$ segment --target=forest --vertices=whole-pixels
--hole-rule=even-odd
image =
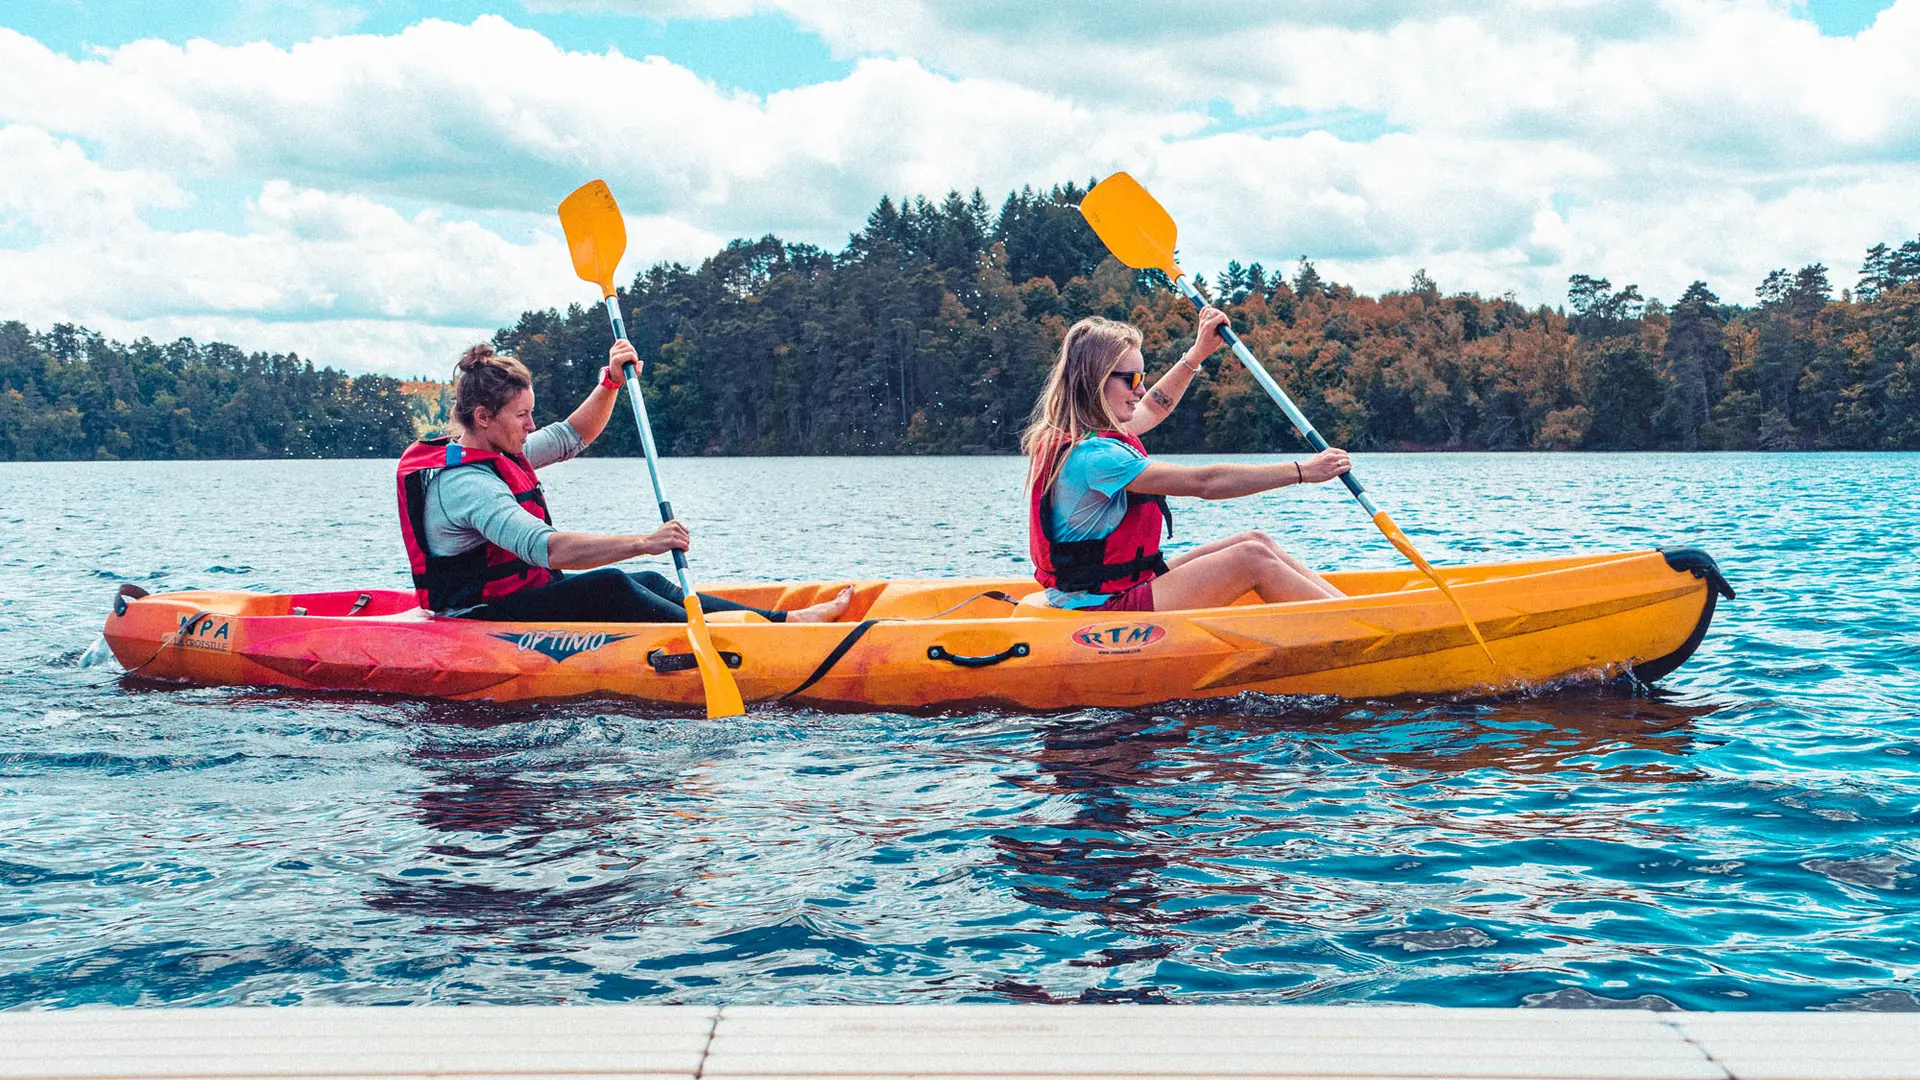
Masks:
[[[353,376],[287,355],[249,354],[227,344],[198,345],[185,339],[162,345],[143,339],[126,346],[69,324],[39,334],[14,321],[0,323],[0,460],[396,457],[413,438],[415,407],[398,379],[376,375]]]
[[[1757,285],[1754,306],[1728,305],[1699,280],[1668,304],[1642,295],[1638,286],[1576,273],[1564,305],[1528,307],[1508,298],[1446,292],[1422,270],[1403,289],[1369,297],[1326,277],[1304,256],[1289,274],[1232,262],[1202,289],[1224,306],[1248,344],[1332,443],[1356,450],[1920,450],[1920,238],[1868,250],[1855,283],[1836,290],[1824,265],[1775,270]],[[1143,330],[1150,373],[1175,361],[1191,340],[1194,312],[1165,282],[1112,261],[1075,208],[1086,189],[1072,183],[1011,193],[996,211],[980,193],[881,202],[841,252],[765,237],[734,241],[699,265],[659,264],[643,269],[619,295],[642,359],[649,414],[662,452],[675,455],[1010,453],[1068,324],[1091,313],[1131,321]],[[44,333],[0,323],[0,444],[7,459],[396,456],[415,430],[435,430],[446,418],[445,384],[346,374],[297,359],[190,342],[118,344],[64,324]],[[1292,452],[1302,444],[1250,377],[1223,349],[1149,445],[1157,452]],[[592,387],[611,340],[603,310],[580,306],[526,312],[492,339],[533,370],[541,421],[562,417]],[[639,454],[631,424],[612,424],[594,452]]]

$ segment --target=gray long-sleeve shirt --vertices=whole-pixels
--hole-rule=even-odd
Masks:
[[[517,502],[507,484],[491,468],[467,467],[439,471],[428,481],[425,494],[425,530],[429,554],[440,557],[461,554],[488,542],[513,552],[520,559],[535,566],[549,567],[548,539],[555,530]],[[527,438],[522,452],[535,469],[570,459],[584,449],[585,443],[566,420],[543,426]]]

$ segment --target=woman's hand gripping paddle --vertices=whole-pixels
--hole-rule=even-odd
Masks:
[[[557,208],[577,275],[600,286],[614,335],[618,340],[627,340],[613,279],[626,244],[625,222],[605,181],[595,180],[572,192]],[[672,551],[687,614],[689,641],[703,685],[709,719],[743,715],[744,705],[737,684],[714,646],[691,581],[684,551]],[[673,519],[672,509],[663,492],[657,468],[655,447],[635,365],[625,365],[626,389],[640,435],[653,488],[663,522]]]
[[[1119,171],[1093,187],[1079,207],[1093,229],[1117,259],[1131,268],[1160,270],[1199,309],[1208,303],[1178,266],[1174,256],[1178,227],[1166,210],[1130,175]],[[1357,479],[1350,472],[1339,477],[1384,536],[1436,586],[1457,609],[1470,633],[1497,669],[1497,664],[1473,620],[1435,569],[1424,559],[1389,515],[1374,505]],[[1329,445],[1229,326],[1219,331],[1237,357],[1316,452],[1326,450]]]

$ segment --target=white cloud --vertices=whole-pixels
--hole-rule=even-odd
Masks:
[[[81,321],[85,326],[118,341],[133,341],[143,337],[164,343],[184,337],[201,342],[228,342],[248,352],[293,353],[320,366],[342,367],[354,373],[374,372],[405,378],[448,379],[461,352],[470,345],[490,340],[498,326],[490,321],[466,327],[381,319],[338,318],[298,321],[271,321],[215,315],[158,315],[131,318],[105,315]]]
[[[28,221],[43,232],[62,235],[98,233],[105,226],[115,227],[135,218],[142,207],[178,208],[187,202],[187,194],[161,171],[144,169],[121,171],[108,170],[94,163],[80,146],[33,128],[10,124],[0,127],[0,196],[0,217]]]
[[[565,302],[577,294],[551,212],[559,196],[588,177],[606,176],[631,216],[629,273],[658,258],[698,261],[733,236],[771,231],[837,248],[880,196],[978,185],[992,191],[1089,172],[1089,156],[1114,168],[1199,120],[1180,116],[1118,117],[1001,82],[949,80],[906,60],[864,60],[847,79],[758,97],[723,91],[663,59],[575,54],[495,17],[465,27],[430,20],[391,37],[356,35],[281,47],[144,41],[77,60],[0,29],[0,122],[35,149],[44,176],[83,175],[95,199],[118,198],[100,225],[112,237],[82,250],[59,237],[61,215],[28,185],[0,180],[0,214],[16,232],[23,224],[46,238],[38,247],[0,252],[13,317],[127,323],[135,310],[267,323],[325,318],[468,327],[509,322],[522,310]],[[172,177],[257,180],[241,233],[148,226],[142,208],[183,206],[190,197]],[[418,370],[421,356],[342,355],[354,365]],[[530,241],[512,242],[472,218],[521,222]],[[387,204],[398,197],[429,207],[408,217]]]
[[[447,351],[529,309],[580,300],[551,212],[559,197],[586,178],[605,176],[630,215],[628,274],[659,257],[695,261],[733,237],[771,233],[837,248],[880,196],[1040,185],[1131,169],[1177,214],[1189,268],[1213,273],[1229,259],[1279,266],[1306,252],[1333,276],[1369,290],[1400,286],[1422,265],[1445,286],[1557,302],[1569,272],[1596,272],[1670,298],[1697,276],[1738,299],[1771,267],[1825,260],[1844,285],[1866,245],[1919,233],[1920,0],[1900,0],[1854,38],[1824,38],[1789,6],[1757,0],[1488,0],[1446,9],[1405,2],[1228,3],[1199,18],[1168,0],[1128,9],[1085,3],[893,4],[883,19],[851,0],[548,0],[550,6],[717,18],[778,11],[857,62],[845,78],[761,96],[729,91],[663,58],[568,52],[538,33],[489,16],[466,26],[430,20],[396,34],[323,37],[290,46],[144,41],[75,58],[0,28],[0,316],[180,332],[400,373],[442,369]],[[252,194],[231,231],[150,225],[186,217],[201,181]],[[1371,138],[1341,138],[1315,127],[1383,129]],[[1237,115],[1216,127],[1222,101]]]
[[[84,61],[62,56],[19,34],[0,34],[0,118],[96,141],[109,165],[171,168],[195,175],[278,177],[309,186],[436,201],[471,209],[549,212],[558,194],[593,175],[605,176],[630,212],[671,214],[707,226],[759,218],[763,228],[840,236],[880,193],[1051,181],[1089,154],[1120,158],[1199,123],[1193,116],[1112,113],[992,80],[957,81],[929,73],[911,60],[866,60],[845,80],[758,97],[721,90],[665,59],[567,53],[538,34],[488,16],[467,27],[429,20],[391,37],[346,36],[281,48],[142,41]]]
[[[1246,115],[1296,109],[1314,114],[1357,109],[1418,130],[1602,139],[1689,156],[1721,153],[1767,160],[1811,161],[1866,151],[1910,155],[1920,148],[1920,64],[1920,0],[1896,0],[1868,29],[1851,38],[1824,38],[1798,4],[1771,0],[1490,0],[1441,6],[1414,2],[1273,4],[1251,1],[1198,8],[1168,0],[1128,5],[1123,12],[1097,1],[943,3],[899,0],[879,19],[863,0],[596,0],[595,6],[665,17],[732,18],[751,10],[780,12],[846,55],[899,55],[959,77],[1002,80],[1080,101],[1126,102],[1141,108],[1190,108],[1224,100]]]

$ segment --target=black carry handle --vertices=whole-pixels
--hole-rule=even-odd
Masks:
[[[144,598],[151,594],[137,585],[123,584],[119,588],[115,596],[113,604],[113,611],[116,616],[125,616],[129,601]]]
[[[647,654],[647,662],[658,674],[664,674],[697,670],[697,659],[693,653],[676,654],[668,653],[663,649],[654,649]],[[742,663],[741,654],[734,652],[720,651],[719,656],[728,668],[738,669]]]
[[[935,661],[945,661],[961,667],[976,668],[991,666],[1012,658],[1028,656],[1031,650],[1027,643],[1016,643],[1002,652],[985,656],[965,656],[953,654],[940,645],[930,646],[927,651],[928,659]]]

